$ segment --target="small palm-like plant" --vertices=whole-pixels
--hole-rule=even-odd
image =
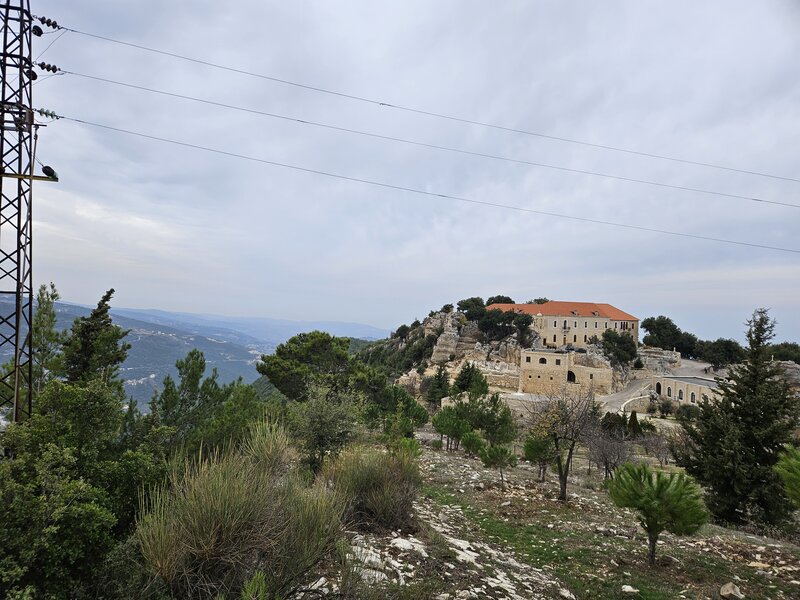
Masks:
[[[695,533],[708,519],[708,512],[702,499],[702,492],[698,485],[683,473],[671,473],[655,472],[646,465],[636,465],[628,463],[618,468],[613,479],[608,481],[608,492],[617,506],[631,508],[639,513],[639,522],[648,535],[649,550],[648,557],[650,566],[654,566],[657,540],[662,531],[667,531],[677,535],[689,535]]]

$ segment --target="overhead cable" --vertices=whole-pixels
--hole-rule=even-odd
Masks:
[[[59,26],[59,28],[84,36],[206,66],[298,88],[401,111],[498,130],[605,150],[650,158],[775,179],[800,183],[800,179],[774,174],[722,165],[708,162],[698,161],[662,154],[640,151],[622,147],[559,136],[461,117],[402,105],[338,91],[259,73],[188,56],[67,27]]]
[[[243,154],[176,140],[66,116],[59,115],[59,119],[151,140],[213,153],[239,159],[347,181],[444,199],[448,199],[471,204],[520,212],[607,226],[707,241],[798,254],[800,250],[775,246],[660,229],[631,224],[558,213],[536,209],[480,200],[371,180],[255,157]]]
[[[162,90],[78,72],[60,69],[61,73],[174,98],[200,103],[213,106],[302,124],[336,131],[449,152],[530,166],[611,179],[615,180],[679,190],[745,200],[755,202],[795,208],[800,208],[800,204],[791,203],[743,195],[622,176],[599,172],[507,157],[391,136],[323,123],[230,104]]]

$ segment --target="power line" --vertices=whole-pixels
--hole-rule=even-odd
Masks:
[[[800,208],[799,204],[770,200],[742,195],[628,177],[599,172],[519,159],[412,140],[328,124],[230,104],[157,89],[67,70],[62,69],[58,72],[70,75],[165,96],[248,113],[312,126],[342,132],[433,149],[525,165],[622,181],[685,191],[719,196],[795,208]]]
[[[699,161],[596,143],[495,124],[401,105],[297,82],[216,63],[134,43],[66,27],[59,26],[59,28],[81,35],[198,64],[260,79],[343,98],[401,111],[514,133],[604,150],[692,165],[800,183],[800,179]]]
[[[152,135],[112,126],[59,115],[59,119],[151,140],[213,153],[239,159],[337,179],[422,195],[454,200],[472,204],[570,220],[608,226],[721,243],[799,254],[800,250],[713,237],[666,230],[616,222],[564,214],[474,199],[448,194],[434,192],[398,185],[339,174],[270,160]]]

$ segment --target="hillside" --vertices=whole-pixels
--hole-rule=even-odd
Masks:
[[[155,390],[160,389],[165,375],[177,376],[175,363],[195,347],[204,353],[207,365],[207,375],[213,367],[218,370],[220,383],[228,383],[241,377],[246,383],[253,383],[259,376],[254,366],[261,354],[272,352],[278,344],[299,333],[319,329],[336,335],[373,340],[383,337],[389,333],[371,326],[357,323],[323,322],[304,322],[262,318],[241,318],[120,308],[110,310],[114,323],[130,331],[126,339],[131,345],[128,357],[120,370],[127,392],[143,409]],[[59,301],[56,305],[58,329],[69,329],[76,318],[88,315],[93,308]],[[5,363],[11,356],[11,350],[4,346],[0,359]]]

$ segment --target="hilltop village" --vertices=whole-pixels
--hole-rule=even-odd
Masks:
[[[548,301],[540,303],[492,303],[485,310],[529,316],[528,334],[521,345],[519,335],[512,333],[492,341],[481,331],[477,320],[469,320],[466,313],[449,306],[431,314],[419,325],[420,335],[437,337],[429,360],[422,370],[416,366],[400,377],[400,383],[414,386],[443,366],[452,379],[467,363],[479,369],[493,391],[501,392],[507,400],[547,394],[561,386],[590,389],[599,398],[627,394],[625,408],[646,410],[651,401],[670,400],[677,406],[685,403],[696,404],[704,398],[712,398],[718,386],[715,378],[724,374],[724,370],[716,372],[709,365],[693,366],[692,360],[688,366],[678,351],[646,347],[639,344],[640,319],[610,304],[586,302]],[[635,368],[625,364],[613,364],[601,347],[605,331],[626,336],[635,344],[637,359]]]

